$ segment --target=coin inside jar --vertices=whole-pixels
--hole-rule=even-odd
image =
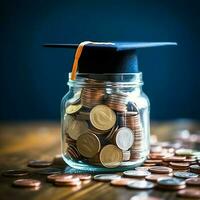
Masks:
[[[77,104],[80,100],[81,95],[81,91],[77,91],[79,92],[76,92],[72,98],[68,100],[68,103],[73,104]]]
[[[81,155],[82,155],[87,158],[91,158],[97,154],[100,150],[101,149],[101,145],[99,140],[97,136],[94,134],[90,133],[86,133],[78,137],[78,139],[76,143],[77,148]]]
[[[122,150],[120,150],[117,146],[110,144],[105,146],[104,146],[101,151],[100,154],[100,161],[102,165],[108,168],[114,168],[120,165],[123,159],[123,155]]]
[[[124,127],[120,128],[119,128],[116,133],[115,136],[115,142],[117,146],[121,149],[125,151],[126,150],[127,150],[133,145],[134,139],[134,135],[131,129]]]
[[[73,114],[79,111],[82,107],[82,105],[80,104],[76,105],[69,105],[66,109],[66,113],[69,114]]]
[[[72,139],[77,140],[80,135],[86,133],[88,129],[88,125],[86,121],[82,120],[77,120],[72,117],[73,116],[68,115],[66,116],[65,117],[65,124],[66,122],[65,128],[65,132],[67,132]]]
[[[105,105],[97,105],[91,110],[90,115],[90,120],[93,126],[98,129],[101,130],[108,130],[112,128],[116,122],[116,115],[114,111],[107,106]]]

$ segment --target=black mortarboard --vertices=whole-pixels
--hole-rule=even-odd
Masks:
[[[172,45],[177,45],[177,43],[171,42],[111,42],[107,43],[101,42],[85,42],[84,46],[82,46],[82,51],[79,58],[77,62],[78,66],[78,72],[81,73],[99,74],[114,73],[135,73],[139,71],[138,66],[136,51],[139,48],[154,47]],[[79,46],[79,44],[45,44],[44,47],[67,48],[72,48],[77,49]]]

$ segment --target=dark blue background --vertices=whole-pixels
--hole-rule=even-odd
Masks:
[[[200,27],[200,1],[196,0],[187,1],[181,0],[152,0],[108,1],[110,0],[92,1],[30,0],[6,0],[1,2],[1,33],[0,42],[1,46],[0,81],[1,92],[0,101],[0,120],[27,120],[44,119],[49,120],[59,119],[60,113],[59,109],[61,97],[67,92],[67,74],[70,70],[72,65],[74,52],[71,50],[42,48],[41,44],[47,42],[55,42],[68,43],[79,42],[84,40],[105,41],[175,41],[179,43],[178,47],[164,47],[139,50],[138,54],[139,58],[140,69],[144,74],[144,89],[150,98],[151,104],[151,113],[152,119],[170,119],[182,117],[200,119],[200,83],[199,79],[200,67],[199,63]]]

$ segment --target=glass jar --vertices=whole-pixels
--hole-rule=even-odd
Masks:
[[[75,81],[70,79],[71,73],[68,80],[69,89],[68,93],[63,98],[61,104],[61,126],[62,156],[65,162],[70,166],[74,168],[89,171],[98,172],[121,171],[134,168],[142,164],[149,152],[150,123],[149,116],[150,106],[148,98],[142,90],[143,81],[142,80],[142,73],[90,74],[84,74],[78,73]]]

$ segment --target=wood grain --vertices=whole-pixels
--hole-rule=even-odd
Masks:
[[[10,169],[27,168],[27,161],[34,159],[44,159],[51,160],[56,154],[60,154],[60,133],[59,124],[55,123],[10,123],[8,124],[0,124],[0,167],[1,171]],[[93,181],[86,183],[79,187],[56,187],[51,184],[46,182],[46,175],[31,174],[27,177],[38,179],[42,181],[42,187],[38,190],[35,191],[31,189],[23,189],[12,187],[12,182],[17,178],[0,176],[0,199],[3,200],[17,199],[24,200],[56,200],[60,199],[75,200],[77,199],[82,200],[128,200],[133,196],[138,194],[142,194],[155,197],[160,197],[163,199],[168,199],[172,200],[176,199],[176,192],[165,192],[157,190],[148,190],[142,191],[129,189],[124,187],[114,187],[107,183],[97,182]],[[163,133],[169,132],[176,129],[176,123],[166,123],[158,124],[156,123],[152,125],[152,131],[161,136],[160,139],[166,139],[166,137]],[[194,128],[199,129],[199,124],[190,123],[189,128]]]

